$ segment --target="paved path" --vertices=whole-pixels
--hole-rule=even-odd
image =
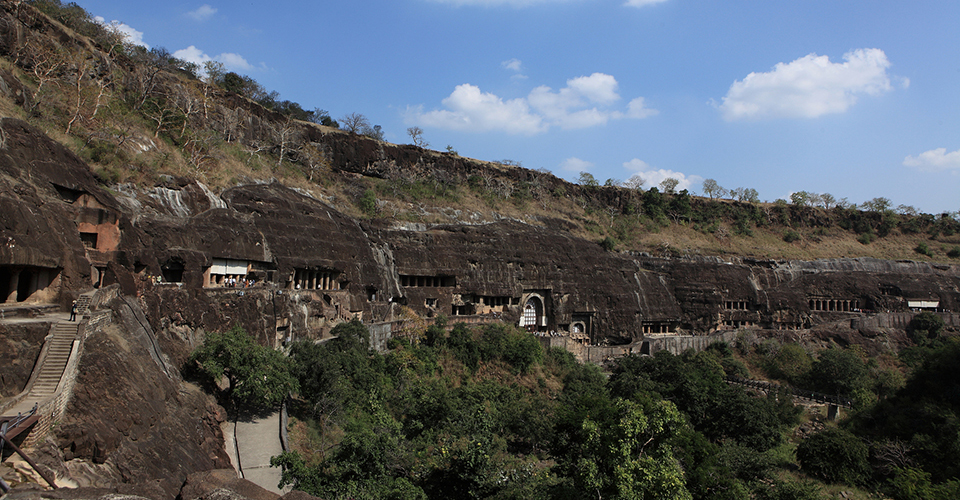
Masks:
[[[270,467],[270,457],[282,454],[282,449],[280,441],[280,412],[275,412],[268,416],[250,417],[245,421],[238,421],[235,428],[236,440],[239,456],[241,476],[270,491],[283,495],[290,490],[289,485],[281,491],[278,487],[281,476],[280,468]]]

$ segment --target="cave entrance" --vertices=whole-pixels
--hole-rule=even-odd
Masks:
[[[181,283],[183,280],[184,269],[185,269],[184,263],[178,260],[170,260],[161,266],[161,273],[164,282],[173,283]]]
[[[59,269],[22,266],[0,266],[0,300],[9,303],[15,303],[27,301],[37,293],[49,287],[59,275]]]
[[[532,296],[525,302],[520,326],[529,329],[536,329],[541,322],[541,318],[543,317],[543,301],[538,297]]]

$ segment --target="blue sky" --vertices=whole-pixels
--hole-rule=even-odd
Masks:
[[[512,160],[574,181],[586,170],[602,181],[641,175],[649,189],[667,176],[681,180],[680,187],[699,193],[703,179],[714,179],[725,188],[755,188],[763,200],[787,199],[793,191],[827,193],[856,204],[879,196],[932,214],[960,209],[960,1],[945,1],[617,0],[402,0],[227,2],[82,0],[78,3],[95,16],[123,24],[133,40],[198,62],[212,58],[308,109],[323,108],[335,118],[357,111],[382,127],[389,142],[411,143],[406,128],[419,125],[433,150],[451,146],[464,156],[487,160]]]

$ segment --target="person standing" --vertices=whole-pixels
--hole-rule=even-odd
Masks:
[[[76,320],[77,310],[78,312],[78,307],[76,301],[73,301],[70,313],[70,320],[71,322]]]

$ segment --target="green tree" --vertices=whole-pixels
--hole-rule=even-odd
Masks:
[[[371,189],[366,189],[360,198],[358,204],[361,211],[368,217],[374,217],[377,212],[376,201],[377,203],[376,193]]]
[[[229,382],[225,397],[239,408],[257,410],[276,406],[290,393],[298,390],[298,383],[291,373],[289,359],[280,351],[259,345],[238,325],[224,333],[214,332],[207,334],[202,345],[192,353],[191,360],[208,382],[214,385],[225,376]]]
[[[807,352],[798,344],[789,343],[782,346],[777,352],[766,364],[766,369],[772,377],[786,380],[793,384],[796,384],[802,381],[812,367],[813,360]]]
[[[912,339],[919,345],[924,345],[939,337],[945,327],[945,321],[940,315],[927,311],[923,311],[914,316],[909,325],[909,332]]]
[[[667,194],[674,194],[676,189],[679,184],[679,180],[675,178],[671,177],[667,177],[661,181],[659,185],[663,192]]]
[[[703,189],[704,193],[708,195],[711,199],[723,197],[727,192],[727,190],[723,188],[718,184],[716,180],[712,179],[706,179],[703,183]]]
[[[645,405],[628,400],[616,400],[613,420],[599,421],[588,417],[582,424],[582,443],[574,464],[574,480],[579,490],[588,491],[598,498],[609,496],[622,499],[692,499],[686,487],[683,469],[673,454],[671,443],[684,425],[683,419],[673,404],[667,401],[649,402]]]
[[[812,365],[807,377],[807,382],[813,389],[827,394],[851,397],[859,390],[866,388],[868,381],[867,377],[868,371],[865,363],[855,352],[837,347],[832,347],[819,352],[817,360]]]
[[[843,483],[853,485],[861,484],[867,480],[871,471],[868,459],[869,455],[869,449],[863,440],[849,432],[838,429],[827,429],[804,440],[798,445],[796,453],[799,462],[804,471],[813,476],[831,483]]]
[[[581,171],[579,175],[578,182],[581,186],[592,187],[598,187],[599,183],[594,176],[590,173],[585,171]]]
[[[810,200],[811,193],[804,191],[798,191],[790,194],[790,199],[792,204],[799,207],[804,207],[808,205]]]

